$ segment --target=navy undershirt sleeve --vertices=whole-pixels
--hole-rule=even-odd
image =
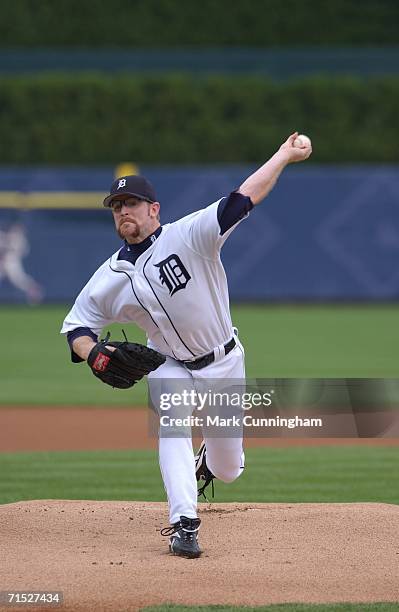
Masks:
[[[67,340],[69,344],[71,352],[71,362],[77,363],[85,361],[80,357],[73,351],[72,344],[76,338],[84,336],[88,336],[92,338],[96,342],[98,341],[98,337],[90,328],[84,327],[79,327],[67,333]]]
[[[233,191],[229,196],[221,200],[218,206],[217,216],[220,227],[220,235],[222,235],[238,222],[246,216],[249,211],[253,209],[254,205],[249,197],[241,194],[235,191]]]

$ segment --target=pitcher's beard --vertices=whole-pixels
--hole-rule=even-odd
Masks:
[[[121,224],[118,229],[118,234],[121,239],[129,241],[129,239],[137,239],[140,235],[140,229],[137,223],[132,221],[127,221]]]

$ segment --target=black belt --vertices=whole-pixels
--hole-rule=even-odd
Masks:
[[[215,361],[215,356],[213,351],[195,360],[191,361],[180,361],[190,370],[198,370],[203,368],[209,365]],[[236,346],[236,341],[234,337],[224,345],[225,356],[232,351],[231,350]]]

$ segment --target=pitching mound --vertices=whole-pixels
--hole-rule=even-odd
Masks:
[[[160,536],[159,531],[167,522],[167,504],[157,503],[75,501],[57,501],[52,500],[16,503],[0,506],[0,590],[61,590],[64,594],[64,611],[98,610],[114,612],[135,610],[146,605],[167,602],[186,604],[231,604],[254,605],[285,602],[344,602],[399,601],[399,550],[397,538],[399,531],[399,506],[381,504],[201,504],[200,542],[204,552],[200,559],[188,560],[170,556],[167,550],[167,539]]]

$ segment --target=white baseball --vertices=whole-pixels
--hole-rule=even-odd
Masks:
[[[301,134],[294,140],[293,145],[295,147],[302,148],[307,147],[311,147],[311,141],[309,137],[303,134]]]

